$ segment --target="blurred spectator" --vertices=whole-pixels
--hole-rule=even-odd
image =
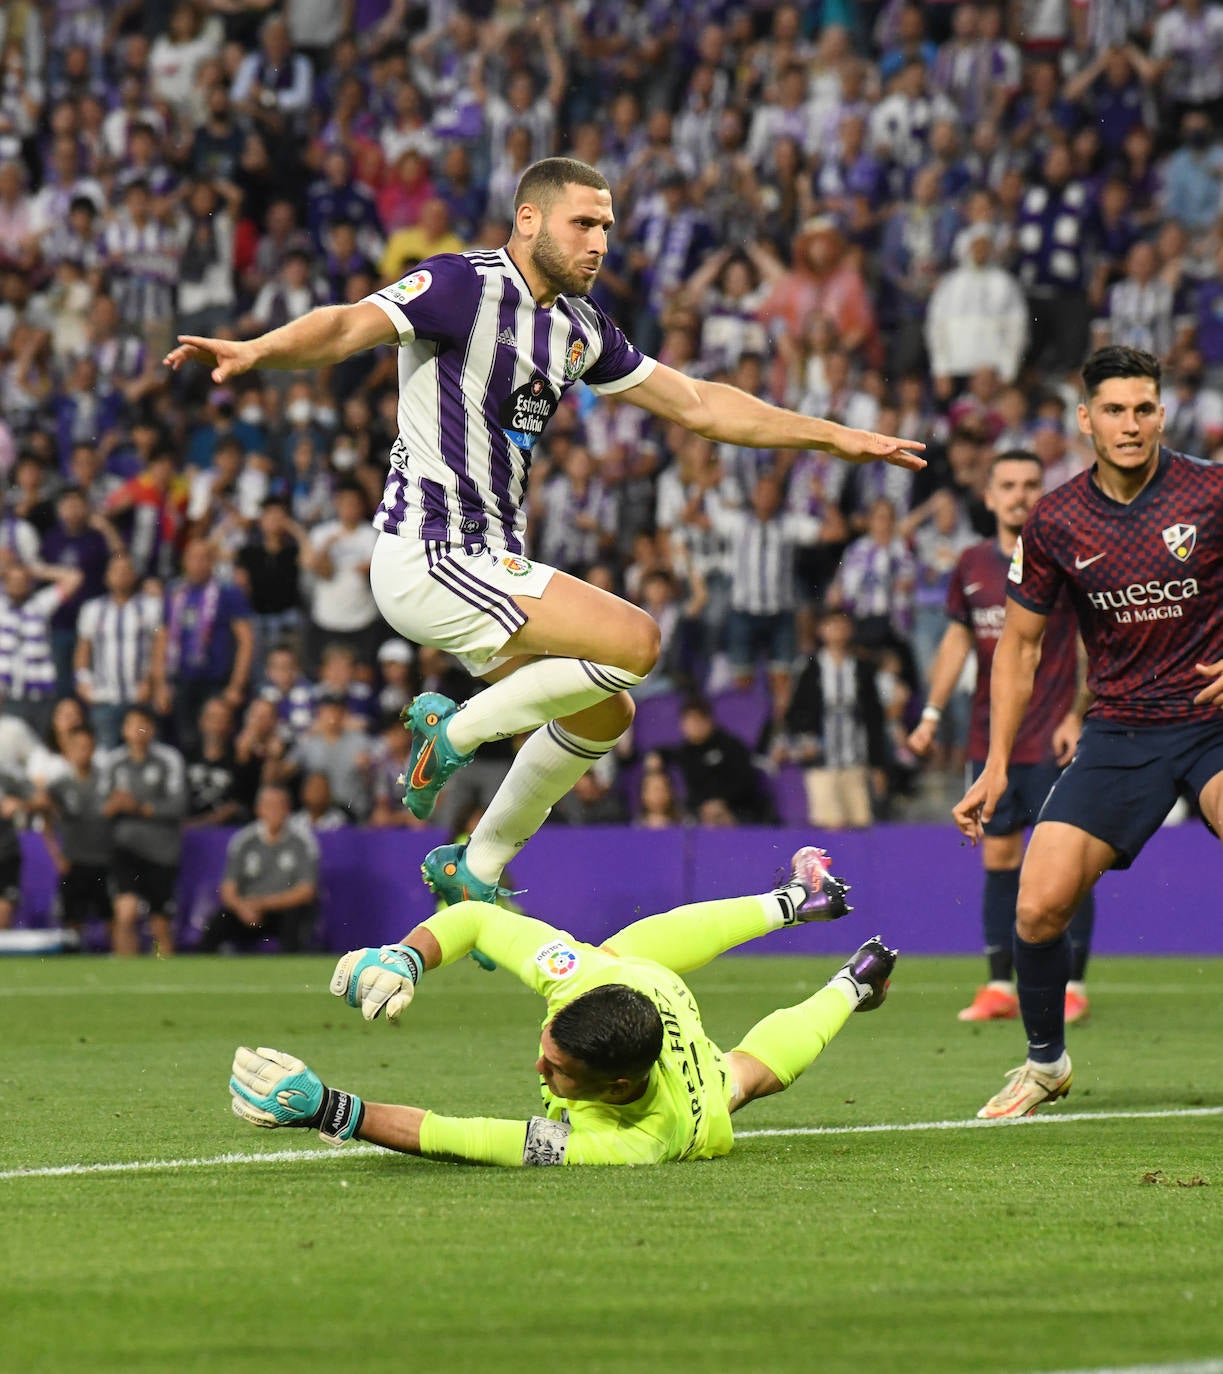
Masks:
[[[411,740],[410,732],[396,719],[385,722],[374,749],[371,764],[371,788],[373,803],[368,823],[373,828],[407,828],[418,829],[429,822],[421,823],[403,804],[403,777],[407,769]]]
[[[187,503],[184,488],[176,473],[174,454],[167,448],[159,446],[150,453],[140,472],[113,491],[108,501],[106,513],[120,533],[131,555],[138,577],[165,577],[174,568],[176,544],[183,528]]]
[[[326,697],[336,697],[344,702],[346,713],[346,725],[350,728],[365,730],[373,725],[377,712],[377,705],[369,677],[370,669],[366,664],[359,665],[356,655],[350,645],[343,643],[327,643],[323,649],[318,670],[318,681],[314,693],[316,701]]]
[[[262,939],[274,938],[283,952],[299,952],[311,946],[317,914],[319,851],[310,829],[291,820],[291,799],[287,790],[274,784],[261,787],[255,805],[256,820],[236,833],[227,845],[224,874],[218,891],[223,907],[208,920],[197,947],[200,953],[214,953],[222,949],[253,950]]]
[[[772,803],[762,778],[755,768],[748,747],[738,738],[716,723],[710,706],[698,697],[685,702],[680,715],[681,742],[661,748],[646,758],[646,769],[675,763],[683,779],[687,814],[700,824],[724,824],[728,813],[734,824],[765,824],[773,819]]]
[[[48,578],[48,584],[36,589],[34,569],[14,561],[3,570],[0,597],[0,710],[21,717],[40,735],[48,728],[56,697],[56,675],[52,644],[52,621],[57,610],[74,596],[83,579],[79,569],[36,565],[38,576]]]
[[[365,493],[354,484],[341,485],[334,494],[335,519],[321,523],[312,530],[309,543],[300,550],[303,564],[311,576],[309,587],[309,611],[307,663],[318,665],[324,642],[341,642],[350,645],[359,661],[371,661],[384,630],[369,584],[369,564],[378,533],[369,523]]]
[[[162,621],[161,598],[139,593],[137,571],[126,550],[111,554],[105,572],[105,594],[84,603],[78,618],[74,656],[74,683],[76,692],[89,707],[92,725],[100,747],[107,750],[119,744],[123,716],[130,705],[146,703],[151,699],[153,642]]]
[[[621,825],[627,821],[628,815],[624,802],[602,770],[595,768],[580,776],[569,794],[562,798],[553,811],[553,819],[562,824],[587,826],[594,825]]]
[[[152,672],[153,699],[159,713],[172,718],[177,742],[186,753],[194,753],[199,747],[199,714],[204,703],[212,696],[221,696],[233,711],[242,708],[249,685],[254,643],[250,606],[240,589],[220,582],[214,574],[212,549],[204,540],[190,541],[183,552],[183,576],[172,584],[165,597],[164,620],[155,637]]]
[[[1184,142],[1168,158],[1164,168],[1161,201],[1164,214],[1195,233],[1205,232],[1214,224],[1220,213],[1221,196],[1220,185],[1223,178],[1223,145],[1213,131],[1210,117],[1203,111],[1191,110],[1184,115],[1181,131]],[[1223,10],[1215,8],[1211,11],[1223,21]]]
[[[734,681],[743,688],[751,684],[759,664],[764,664],[776,716],[780,716],[789,693],[791,665],[796,653],[795,607],[796,603],[795,563],[798,546],[818,540],[822,527],[816,518],[784,508],[784,488],[779,478],[763,473],[755,482],[748,510],[717,509],[712,518],[731,548],[730,610],[727,622],[727,650]]]
[[[216,15],[205,15],[203,4],[188,0],[180,0],[170,11],[168,27],[153,40],[149,55],[150,92],[156,99],[167,102],[181,115],[193,115],[197,108],[197,72],[201,64],[219,54],[223,38],[222,25]]]
[[[1172,347],[1175,327],[1183,310],[1182,301],[1175,289],[1157,276],[1159,263],[1155,248],[1149,242],[1139,241],[1127,253],[1125,275],[1108,289],[1103,315],[1093,322],[1093,346],[1120,345],[1145,350],[1166,361]]]
[[[585,447],[576,445],[570,449],[560,471],[544,485],[538,511],[534,543],[542,561],[557,566],[583,569],[600,560],[614,547],[617,523],[617,500],[601,481],[590,453]]]
[[[415,692],[412,670],[413,654],[412,647],[404,640],[393,638],[383,642],[377,653],[377,663],[382,682],[376,698],[377,718],[384,723],[392,721],[397,723],[402,712],[410,702]]]
[[[112,873],[113,906],[112,951],[117,955],[134,955],[140,953],[140,922],[146,916],[154,951],[160,958],[174,953],[173,921],[176,911],[176,891],[181,850],[182,823],[187,804],[184,760],[178,751],[157,741],[156,720],[147,706],[131,706],[122,722],[122,745],[105,757],[102,790],[106,799],[101,813],[111,821],[114,847]]]
[[[287,760],[292,741],[289,732],[279,721],[275,704],[261,695],[253,699],[247,709],[242,728],[235,741],[235,795],[247,812],[253,812],[259,787],[267,783],[283,782],[292,777],[293,769]]]
[[[1055,145],[1044,157],[1041,181],[1025,192],[1020,213],[1018,275],[1025,289],[1031,311],[1030,359],[1034,366],[1060,376],[1078,366],[1085,355],[1088,335],[1084,250],[1088,203],[1085,188],[1071,177],[1070,154],[1064,145]]]
[[[1206,0],[1176,0],[1155,22],[1151,50],[1156,75],[1161,82],[1164,96],[1170,105],[1173,125],[1189,110],[1208,112],[1217,122],[1223,105],[1223,10]]]
[[[186,193],[184,210],[178,222],[181,250],[177,272],[177,307],[178,329],[184,333],[212,335],[232,317],[236,296],[233,277],[235,219],[240,203],[240,193],[231,182],[201,180],[192,184]]]
[[[916,581],[916,567],[912,555],[898,534],[895,508],[886,498],[879,498],[870,508],[866,533],[848,546],[832,587],[831,600],[834,606],[849,613],[855,623],[861,643],[871,648],[904,643],[911,627],[913,597]]]
[[[1170,391],[1165,390],[1164,399],[1166,410],[1164,441],[1172,448],[1197,456],[1210,457],[1216,445],[1223,441],[1223,375],[1216,385],[1207,385],[1202,354],[1196,349],[1183,349],[1180,355]]]
[[[328,777],[322,773],[309,773],[302,779],[300,790],[301,806],[295,817],[315,834],[335,831],[348,827],[352,822],[351,817],[340,807],[333,803]]]
[[[801,670],[785,713],[784,732],[774,744],[775,762],[802,765],[809,823],[823,831],[868,827],[873,819],[872,769],[878,778],[887,762],[883,708],[878,695],[875,664],[855,648],[853,620],[845,611],[832,606],[821,615],[818,628],[820,646]]]
[[[259,51],[247,54],[239,64],[231,89],[231,98],[238,109],[267,132],[279,136],[289,135],[303,123],[312,98],[312,68],[309,59],[293,50],[288,26],[278,14],[272,13],[261,24],[259,34]]]
[[[946,625],[945,607],[947,586],[961,551],[976,541],[976,537],[953,493],[946,488],[939,488],[903,521],[900,533],[911,542],[915,564],[914,619],[911,641],[920,681],[924,683]]]
[[[450,207],[445,200],[432,193],[422,201],[417,217],[410,226],[396,229],[388,237],[378,270],[384,280],[400,279],[423,259],[437,254],[462,252],[467,246],[461,237],[450,228]]]
[[[639,828],[662,829],[679,826],[684,823],[684,814],[676,795],[670,774],[660,763],[651,766],[647,763],[640,779],[632,823]]]
[[[374,742],[364,731],[351,725],[343,696],[330,695],[317,698],[313,725],[293,744],[288,761],[300,774],[321,773],[326,776],[334,799],[354,821],[363,822],[371,811],[370,776]]]
[[[1009,383],[1017,377],[1027,341],[1027,303],[1016,277],[993,262],[993,235],[986,225],[975,226],[961,241],[961,265],[940,277],[931,294],[925,320],[925,339],[935,385],[945,400],[951,395],[951,386],[984,364],[993,367],[1000,378]]]
[[[187,812],[183,823],[186,828],[236,825],[245,814],[236,794],[236,768],[234,752],[234,712],[224,698],[212,697],[204,703],[199,712],[199,737],[196,746],[186,757]]]
[[[34,793],[33,803],[46,821],[42,836],[57,874],[57,911],[62,927],[76,934],[78,946],[83,928],[91,917],[109,924],[113,917],[110,882],[113,853],[112,825],[104,810],[106,795],[93,732],[86,723],[70,730],[62,746],[68,769]]]
[[[256,642],[253,676],[261,676],[264,661],[272,647],[299,635],[302,621],[302,597],[300,583],[300,550],[309,537],[303,528],[290,518],[284,499],[276,495],[264,497],[257,521],[252,523],[249,539],[237,554],[234,581],[246,595],[254,613]]]
[[[267,653],[262,680],[258,689],[258,696],[274,705],[276,718],[294,738],[309,728],[313,721],[315,690],[313,683],[302,673],[297,651],[291,643],[273,643]]]
[[[939,167],[932,163],[918,169],[913,177],[909,198],[892,211],[884,226],[880,254],[883,279],[889,289],[883,301],[886,309],[889,369],[895,374],[925,369],[926,358],[922,330],[931,296],[949,260],[958,225],[956,211],[944,200]]]
[[[44,739],[30,755],[26,764],[26,776],[34,789],[43,790],[52,782],[68,773],[70,769],[66,756],[66,741],[74,730],[86,724],[84,707],[76,697],[67,696],[57,700],[51,713]]]
[[[73,666],[78,616],[83,603],[102,594],[105,589],[105,575],[110,556],[124,548],[117,533],[99,512],[91,515],[86,497],[78,487],[64,487],[56,499],[56,521],[41,540],[40,559],[43,564],[76,569],[82,574],[77,590],[61,602],[51,621],[52,652],[56,670],[56,690],[62,696],[73,691],[74,676]]]
[[[0,757],[0,931],[10,927],[21,899],[22,858],[18,822],[24,818],[25,806],[30,790],[26,779],[13,770],[8,760]]]

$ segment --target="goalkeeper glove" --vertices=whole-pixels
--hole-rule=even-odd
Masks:
[[[234,1114],[256,1126],[267,1128],[288,1127],[317,1128],[322,1139],[328,1144],[339,1145],[350,1139],[359,1128],[365,1110],[360,1097],[326,1087],[312,1070],[294,1056],[265,1046],[255,1050],[242,1046],[235,1053],[229,1086]]]
[[[367,948],[346,953],[337,963],[330,984],[331,994],[344,998],[349,1006],[361,1009],[364,1019],[371,1022],[385,1009],[387,1022],[394,1024],[412,1001],[416,984],[424,971],[424,960],[416,949],[403,945],[385,945],[378,949]]]

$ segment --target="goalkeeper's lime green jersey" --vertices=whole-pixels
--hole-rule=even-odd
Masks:
[[[651,1071],[645,1094],[627,1105],[557,1099],[544,1089],[545,1116],[527,1122],[445,1118],[430,1112],[421,1126],[421,1150],[424,1155],[503,1165],[579,1164],[646,1164],[726,1155],[732,1145],[726,1069],[720,1049],[706,1037],[693,995],[678,975],[652,959],[619,956],[575,940],[547,924],[482,903],[458,903],[425,922],[441,947],[444,965],[454,962],[476,947],[548,1000],[544,1025],[565,1005],[596,986],[619,983],[644,993],[658,1008],[664,1027],[662,1055]]]

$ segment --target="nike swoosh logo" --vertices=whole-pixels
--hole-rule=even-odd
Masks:
[[[1083,570],[1106,556],[1106,551],[1087,559],[1082,559],[1076,556],[1074,564],[1076,570]]]
[[[409,784],[412,788],[419,789],[426,787],[431,780],[432,770],[429,766],[433,758],[435,739],[429,739],[422,750],[413,769]]]
[[[984,585],[980,582],[975,582],[966,585],[964,589],[964,594],[969,597],[979,590]]]

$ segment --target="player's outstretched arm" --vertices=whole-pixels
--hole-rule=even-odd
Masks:
[[[179,336],[179,345],[165,356],[163,363],[176,372],[188,363],[197,362],[209,367],[212,382],[219,384],[253,369],[293,370],[326,367],[373,346],[398,343],[396,331],[382,310],[367,301],[354,304],[318,308],[281,327],[250,340],[230,340],[193,336]]]
[[[920,454],[925,446],[922,442],[851,429],[830,420],[807,416],[770,404],[732,386],[692,379],[660,363],[644,381],[622,393],[624,399],[668,421],[673,421],[713,441],[756,448],[822,450],[851,463],[882,461],[917,472],[927,466]]]

